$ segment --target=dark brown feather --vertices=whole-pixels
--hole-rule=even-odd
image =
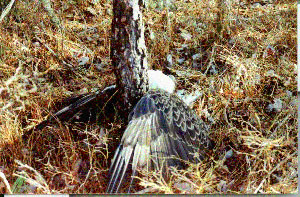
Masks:
[[[154,168],[158,168],[162,167],[162,163],[166,163],[169,166],[175,166],[181,169],[184,164],[181,160],[193,162],[199,162],[203,155],[197,155],[202,151],[208,149],[211,143],[208,136],[209,130],[207,126],[194,111],[189,108],[184,102],[175,95],[162,91],[150,91],[140,99],[129,116],[129,124],[125,131],[119,146],[112,161],[110,169],[111,176],[107,191],[109,193],[117,193],[124,179],[127,170],[131,167],[132,173],[134,177],[137,169],[145,168],[149,170]]]

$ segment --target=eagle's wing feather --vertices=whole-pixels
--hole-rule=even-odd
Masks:
[[[208,128],[200,118],[183,102],[177,97],[168,93],[160,91],[151,91],[143,96],[137,104],[129,117],[130,121],[125,131],[120,144],[112,161],[110,169],[111,178],[107,190],[108,193],[118,192],[121,185],[124,179],[124,176],[130,164],[132,170],[131,183],[137,169],[144,169],[159,168],[165,163],[169,166],[181,166],[182,162],[175,158],[193,162],[199,161],[199,157],[194,157],[199,150],[207,148],[210,143],[208,136]]]

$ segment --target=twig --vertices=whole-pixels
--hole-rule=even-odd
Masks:
[[[1,23],[5,16],[8,14],[12,7],[15,1],[16,0],[11,0],[9,4],[7,6],[3,11],[0,18],[0,23]]]
[[[297,151],[287,157],[285,158],[287,159],[285,159],[276,165],[268,174],[269,177],[273,172],[279,168],[279,166],[280,166],[284,163],[286,162],[291,158],[297,153],[299,153]]]
[[[56,53],[46,44],[37,36],[35,36],[36,39],[42,44],[43,44],[44,47],[53,55],[64,65],[68,67],[69,69],[75,73],[73,65],[66,62],[59,57],[57,53]]]
[[[259,186],[258,187],[255,191],[254,194],[257,194],[259,190],[260,190],[263,185],[263,183],[264,183],[266,179],[263,179]]]
[[[214,60],[213,59],[213,54],[214,56],[216,46],[214,45],[211,52],[210,56],[210,60],[206,70],[204,74],[206,75]]]
[[[3,181],[6,186],[9,193],[12,194],[12,191],[8,181],[7,180],[3,172],[0,171],[0,177],[1,177]]]
[[[278,169],[282,164],[286,162],[296,154],[298,152],[294,152],[294,153],[290,155],[285,159],[279,163],[269,172],[268,173],[262,181],[258,187],[255,191],[254,193],[256,194],[261,188],[262,187],[264,182],[266,181],[267,177],[271,175],[274,171]]]

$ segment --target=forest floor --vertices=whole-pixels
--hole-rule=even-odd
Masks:
[[[271,1],[231,0],[220,3],[213,1],[178,0],[169,5],[150,2],[144,13],[146,43],[148,50],[148,61],[150,66],[155,69],[169,70],[177,80],[178,89],[185,89],[189,92],[198,91],[203,93],[192,108],[210,125],[210,137],[217,143],[211,154],[198,164],[189,164],[185,170],[171,169],[171,177],[167,180],[162,179],[160,171],[148,172],[138,182],[140,189],[147,187],[149,192],[160,193],[228,193],[232,194],[263,193],[267,194],[288,193],[297,193],[298,169],[297,140],[297,84],[296,80],[297,68],[297,5],[296,1],[278,0]],[[86,1],[52,1],[56,12],[64,28],[59,30],[52,25],[48,16],[38,1],[27,1],[19,0],[0,25],[0,193],[32,193],[36,194],[91,193],[104,193],[107,185],[109,165],[126,124],[117,112],[109,117],[100,114],[98,119],[83,122],[76,119],[63,122],[58,120],[39,131],[25,144],[21,135],[66,105],[69,98],[103,89],[116,82],[110,60],[110,35],[112,16],[112,0]]]

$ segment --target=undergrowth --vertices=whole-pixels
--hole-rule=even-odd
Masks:
[[[172,169],[170,179],[164,181],[160,171],[142,172],[138,182],[143,192],[168,193],[229,193],[236,194],[259,193],[297,193],[297,139],[296,40],[297,3],[293,1],[242,1],[231,0],[224,3],[220,1],[193,1],[177,0],[168,5],[150,1],[148,7],[144,12],[146,43],[148,50],[148,60],[152,68],[166,70],[174,75],[177,80],[178,89],[185,89],[189,92],[198,90],[203,93],[192,108],[210,125],[210,136],[216,143],[214,150],[199,164],[189,164],[187,170]],[[70,123],[57,121],[55,125],[48,125],[33,138],[28,144],[24,144],[21,137],[23,133],[62,107],[59,103],[69,97],[95,91],[113,84],[115,80],[110,62],[110,26],[112,18],[112,0],[88,1],[53,1],[56,12],[62,21],[63,29],[58,31],[51,23],[49,18],[38,1],[27,1],[19,0],[1,25],[0,36],[0,187],[1,193],[32,193],[36,194],[87,193],[104,193],[108,179],[108,166],[125,127],[121,118],[122,114],[113,114],[109,121],[92,121],[85,123],[74,121]]]

